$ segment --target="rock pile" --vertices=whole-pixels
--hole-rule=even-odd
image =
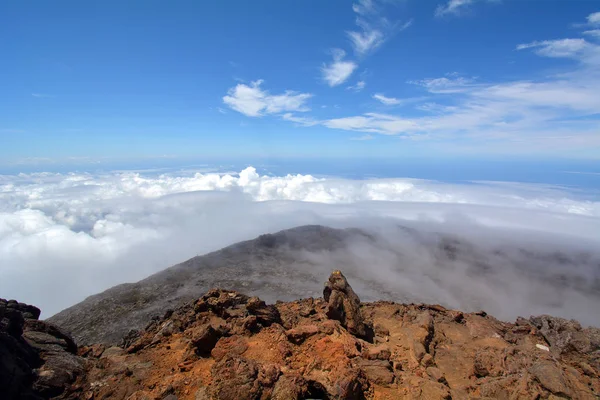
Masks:
[[[236,400],[265,399],[383,399],[558,398],[595,399],[600,391],[600,330],[593,328],[584,329],[574,322],[545,316],[519,320],[514,324],[499,321],[483,313],[464,313],[447,309],[439,305],[399,304],[389,302],[361,303],[341,272],[335,271],[325,285],[324,297],[270,305],[233,291],[213,290],[198,300],[155,319],[143,331],[131,333],[120,347],[91,346],[80,350],[89,362],[88,372],[80,377],[70,393],[71,398]]]
[[[58,395],[59,399],[199,400],[318,399],[514,399],[528,398],[549,399],[597,399],[600,392],[600,329],[583,328],[575,322],[547,316],[518,319],[514,324],[499,321],[484,313],[463,313],[437,305],[400,304],[389,302],[361,303],[341,272],[335,270],[326,284],[323,297],[267,305],[259,299],[231,291],[214,289],[199,299],[151,320],[144,330],[129,332],[119,346],[94,345],[78,348],[79,357],[73,354],[74,345],[69,338],[35,320],[25,322],[21,340],[37,341],[27,349],[38,349],[31,355],[40,354],[38,373],[22,379],[38,389],[45,369],[53,367],[54,375],[64,380],[64,391]],[[65,369],[71,366],[72,375],[60,375],[47,355],[62,351]],[[37,329],[27,333],[28,325]]]

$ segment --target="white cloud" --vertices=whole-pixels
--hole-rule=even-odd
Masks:
[[[367,15],[374,12],[375,10],[375,4],[373,0],[359,0],[358,2],[353,4],[352,8],[354,12],[362,16]]]
[[[521,50],[535,48],[538,55],[549,57],[567,57],[576,58],[587,48],[588,44],[584,39],[576,38],[578,39],[567,39],[555,40],[537,41],[526,44],[521,44],[517,46],[517,50]]]
[[[322,124],[330,128],[390,135],[401,135],[414,140],[428,140],[433,143],[438,143],[446,149],[462,141],[461,149],[472,152],[483,151],[537,153],[577,156],[584,153],[593,157],[594,152],[600,151],[597,116],[600,112],[600,73],[600,45],[580,39],[564,39],[521,44],[516,49],[523,50],[530,49],[540,56],[570,58],[578,62],[565,72],[532,80],[497,82],[485,82],[480,79],[468,78],[452,73],[442,77],[408,82],[423,87],[430,95],[413,101],[419,113],[400,115],[364,114],[326,120]],[[396,99],[402,103],[406,103],[405,99]]]
[[[456,15],[458,14],[471,4],[475,2],[475,0],[449,0],[446,5],[440,5],[436,8],[435,12],[435,16],[440,17],[444,16],[448,14],[452,14]]]
[[[502,0],[450,0],[444,5],[439,5],[435,10],[435,17],[443,17],[449,15],[459,16],[467,12],[470,8],[470,6],[476,2],[484,1],[488,3],[498,3]]]
[[[181,261],[263,233],[305,224],[319,223],[335,226],[376,226],[414,223],[435,224],[435,229],[457,230],[475,224],[486,230],[490,242],[497,243],[492,233],[510,229],[506,234],[542,238],[544,232],[568,235],[579,240],[598,240],[597,229],[600,218],[600,203],[565,189],[541,185],[487,183],[453,184],[402,178],[355,180],[317,177],[306,175],[265,176],[250,167],[238,173],[197,173],[157,174],[126,172],[98,174],[75,173],[63,174],[46,173],[0,176],[0,294],[41,306],[46,316],[115,284],[134,281]],[[365,263],[373,254],[363,253]],[[65,280],[74,284],[65,286]]]
[[[54,97],[53,95],[38,93],[32,93],[31,95],[32,97],[41,98],[50,98]]]
[[[351,61],[343,61],[346,54],[342,49],[332,49],[333,60],[331,63],[324,65],[321,69],[323,79],[325,80],[330,87],[338,86],[346,81],[352,74],[357,67],[357,64]]]
[[[286,113],[281,116],[284,120],[292,122],[299,124],[303,126],[312,126],[320,124],[320,121],[314,119],[310,117],[307,117],[297,116],[291,113]]]
[[[596,12],[589,15],[588,14],[587,20],[590,25],[600,25],[600,12]]]
[[[377,100],[386,105],[397,105],[401,103],[399,99],[391,97],[386,97],[385,95],[381,94],[374,94],[372,97]]]
[[[275,114],[288,111],[304,112],[309,110],[305,103],[313,95],[306,93],[300,93],[293,91],[287,91],[279,95],[272,95],[260,88],[263,81],[259,80],[251,82],[250,86],[241,83],[230,89],[227,95],[223,97],[223,102],[234,110],[251,117],[259,117],[268,114]]]
[[[392,135],[412,132],[418,130],[418,125],[412,120],[389,115],[374,113],[366,113],[365,115],[331,119],[322,123],[329,128],[365,132],[378,133],[386,135]]]
[[[461,77],[454,74],[448,74],[446,77],[425,79],[417,81],[409,81],[408,83],[414,84],[425,87],[430,93],[459,93],[464,91],[473,83],[473,79]]]
[[[583,34],[588,35],[593,37],[597,37],[600,38],[600,29],[594,29],[592,30],[588,30],[583,32]]]
[[[409,28],[413,22],[412,18],[400,26],[400,22],[390,22],[385,15],[382,5],[378,4],[374,0],[364,1],[362,0],[353,4],[353,10],[357,15],[356,23],[359,29],[346,32],[354,49],[356,55],[363,57],[374,51],[378,48],[395,33]]]
[[[356,53],[360,56],[367,54],[369,52],[374,50],[383,44],[384,40],[384,34],[378,30],[375,29],[367,31],[351,31],[347,32],[348,35],[352,43]]]
[[[356,85],[347,87],[348,90],[352,90],[356,92],[360,92],[361,91],[365,88],[366,84],[367,83],[363,80],[356,82]]]

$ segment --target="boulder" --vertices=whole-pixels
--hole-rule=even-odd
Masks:
[[[360,300],[347,281],[344,275],[338,269],[330,275],[323,292],[324,299],[327,303],[326,314],[328,318],[340,321],[341,325],[348,330],[348,332],[358,337],[364,338],[371,341],[373,337],[373,332],[371,328],[366,325],[360,310]]]

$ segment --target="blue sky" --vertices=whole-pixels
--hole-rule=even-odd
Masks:
[[[196,1],[2,2],[0,14],[0,161],[21,163],[34,160],[158,157],[239,158],[276,157],[366,157],[475,158],[600,159],[600,1],[387,0],[315,1],[230,1],[200,2]]]

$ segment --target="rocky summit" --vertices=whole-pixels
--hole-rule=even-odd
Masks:
[[[334,271],[326,282],[322,298],[311,298],[269,305],[258,298],[227,290],[213,289],[200,298],[150,320],[144,329],[130,331],[117,346],[99,344],[77,347],[70,337],[51,324],[37,320],[39,309],[21,303],[0,301],[0,399],[156,399],[160,400],[347,399],[597,399],[600,392],[600,328],[583,328],[576,322],[548,316],[520,318],[514,323],[502,322],[483,312],[465,313],[435,305],[384,302],[362,303],[340,271]]]

